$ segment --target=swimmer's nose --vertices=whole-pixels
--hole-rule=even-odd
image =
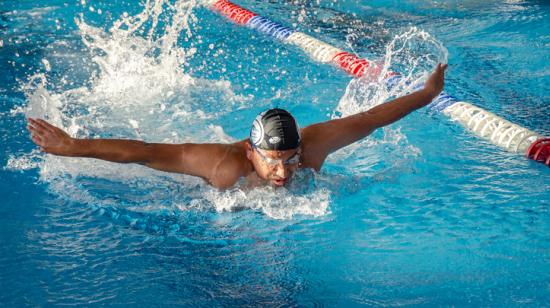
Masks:
[[[279,165],[278,163],[275,173],[276,176],[282,179],[286,179],[289,175],[289,168],[282,163],[280,163]]]

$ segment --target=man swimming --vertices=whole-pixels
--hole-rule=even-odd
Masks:
[[[300,168],[310,168],[319,171],[328,155],[367,136],[376,129],[390,124],[402,118],[413,111],[427,105],[442,91],[444,84],[444,75],[447,65],[438,64],[422,89],[407,95],[379,105],[367,111],[343,118],[331,120],[311,125],[300,129],[291,114],[281,109],[271,109],[261,113],[254,121],[249,138],[232,144],[190,144],[172,144],[148,143],[142,141],[115,139],[80,139],[72,138],[65,132],[41,119],[28,118],[28,127],[33,141],[46,153],[63,156],[95,158],[120,163],[138,163],[158,170],[186,174],[202,178],[212,186],[222,189],[232,186],[245,177],[248,183],[263,183],[275,186],[283,186],[289,181],[295,171]]]

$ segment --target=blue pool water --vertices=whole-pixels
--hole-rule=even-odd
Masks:
[[[228,142],[245,138],[254,115],[266,108],[278,105],[292,111],[302,126],[367,109],[387,99],[379,85],[353,80],[335,68],[310,61],[301,51],[257,34],[189,1],[150,1],[150,11],[132,1],[24,1],[0,1],[0,254],[0,305],[5,306],[84,305],[321,306],[485,306],[548,305],[550,294],[550,169],[480,140],[444,116],[423,109],[360,142],[331,155],[321,173],[301,172],[288,188],[217,191],[190,177],[157,172],[135,165],[117,165],[90,159],[60,158],[39,153],[26,132],[25,116],[44,117],[78,137],[119,137],[161,142]],[[390,62],[392,68],[420,78],[439,60],[449,59],[447,92],[541,134],[550,136],[550,4],[546,1],[239,1],[239,5],[371,60]]]

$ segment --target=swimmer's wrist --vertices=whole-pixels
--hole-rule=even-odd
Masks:
[[[86,139],[70,138],[69,143],[68,150],[69,148],[68,155],[66,156],[77,157],[81,157],[86,155],[86,150],[85,152],[86,144]]]
[[[421,90],[421,91],[428,101],[430,102],[435,98],[438,96],[441,91],[442,90],[431,89],[428,87],[426,87]]]

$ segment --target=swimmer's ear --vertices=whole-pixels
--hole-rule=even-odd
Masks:
[[[246,146],[245,144],[246,150],[246,154],[248,159],[251,160],[252,160],[252,154],[253,150],[251,145],[250,142],[246,142]]]

